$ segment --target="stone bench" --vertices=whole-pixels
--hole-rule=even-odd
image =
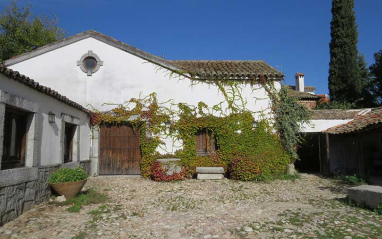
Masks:
[[[200,180],[216,180],[223,179],[224,177],[223,172],[224,174],[224,168],[222,167],[196,167],[197,179]]]
[[[373,209],[377,207],[378,204],[382,202],[382,187],[378,186],[366,185],[360,185],[362,186],[353,187],[348,189],[347,193],[349,199],[354,201],[358,203],[358,204],[365,205]]]

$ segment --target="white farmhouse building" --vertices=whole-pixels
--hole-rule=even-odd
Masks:
[[[219,87],[214,81],[229,80],[238,81],[243,83],[238,90],[242,98],[236,98],[236,104],[253,112],[256,121],[259,117],[271,117],[271,100],[263,86],[259,84],[259,80],[268,81],[278,91],[281,87],[280,81],[284,78],[283,74],[267,64],[263,61],[171,61],[155,56],[97,32],[90,30],[13,58],[6,61],[5,65],[10,68],[37,80],[42,84],[59,92],[89,109],[96,109],[100,111],[106,111],[116,107],[116,104],[122,104],[131,99],[143,97],[155,92],[159,102],[185,103],[196,106],[201,101],[211,107],[220,103],[223,107],[227,107],[224,96]],[[122,155],[123,160],[132,160],[124,170],[111,171],[105,162],[104,153],[100,151],[103,134],[94,129],[92,139],[90,157],[92,161],[92,174],[139,174],[139,158],[131,159]],[[165,146],[156,150],[161,153],[172,153],[176,150],[182,148],[182,142],[176,142],[163,136]],[[133,155],[139,155],[136,145],[132,145],[130,150],[134,151]],[[108,153],[114,147],[110,146]]]
[[[195,106],[202,102],[212,109],[218,105],[222,110],[209,110],[216,116],[228,115],[231,109],[227,102],[227,93],[233,98],[235,107],[251,111],[254,118],[253,126],[260,119],[273,117],[271,109],[272,103],[269,93],[269,87],[278,92],[281,88],[282,73],[262,61],[182,61],[168,60],[155,56],[97,32],[90,30],[10,59],[0,66],[0,225],[13,219],[36,204],[45,200],[51,195],[47,181],[50,174],[55,168],[82,165],[91,175],[104,174],[140,174],[141,152],[140,132],[126,125],[110,127],[106,125],[92,127],[90,119],[90,110],[109,111],[133,98],[144,98],[154,92],[161,106],[177,108],[177,102]],[[360,112],[337,116],[333,116],[333,111],[320,111],[313,114],[312,122],[304,126],[303,132],[308,133],[320,132],[336,125],[348,122]],[[290,87],[291,94],[298,102],[311,108],[315,107],[320,97],[314,94],[314,87],[305,87],[303,74],[296,75],[296,87]],[[164,144],[155,150],[162,154],[173,153],[184,146],[181,140],[159,133],[159,138]],[[195,139],[196,156],[205,156],[216,141],[208,139],[207,132],[198,132]],[[320,169],[330,164],[329,151],[317,147],[319,157],[316,161],[320,164]],[[327,136],[325,142],[323,137],[316,137],[322,148],[329,145]],[[150,137],[150,132],[146,132],[145,137]],[[172,121],[178,120],[175,115]]]

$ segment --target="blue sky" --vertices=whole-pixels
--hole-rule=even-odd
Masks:
[[[150,0],[129,1],[125,0],[44,0],[32,1],[18,0],[20,4],[31,3],[33,12],[40,14],[55,14],[59,19],[59,26],[67,30],[69,36],[91,29],[95,30],[155,55],[163,56],[167,59],[192,60],[264,60],[272,66],[282,66],[282,70],[286,77],[284,82],[294,85],[294,74],[299,71],[305,74],[306,85],[315,86],[320,94],[328,93],[328,73],[331,9],[331,0],[325,0],[222,0]],[[382,0],[356,0],[355,6],[359,35],[358,50],[365,55],[368,64],[374,63],[373,54],[382,49],[382,33],[381,29],[382,21]],[[3,9],[10,1],[0,0],[0,8]]]

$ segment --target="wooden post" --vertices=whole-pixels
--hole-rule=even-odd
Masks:
[[[361,135],[358,138],[357,136],[359,147],[358,158],[359,174],[360,176],[364,176],[364,165],[363,148],[363,134],[359,134]]]
[[[330,134],[326,133],[326,159],[327,169],[327,173],[330,174],[330,148],[329,135]]]
[[[320,133],[317,135],[318,139],[318,147],[319,159],[320,169],[320,173],[323,173],[322,168],[322,163],[321,148],[321,144],[320,140],[321,142],[320,136],[321,134]]]
[[[341,153],[342,151],[341,156],[342,171],[341,169],[342,173],[341,171],[342,174],[346,174],[346,163],[345,154],[344,139],[345,141],[344,136],[341,136],[341,149],[342,147]]]

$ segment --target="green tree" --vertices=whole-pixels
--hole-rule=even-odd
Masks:
[[[357,60],[358,52],[357,48],[358,36],[357,28],[355,18],[355,14],[353,10],[354,6],[354,0],[332,0],[332,11],[331,32],[330,53],[329,76],[329,92],[332,101],[340,102],[354,102],[362,98],[362,88],[363,84],[361,79]]]
[[[374,103],[379,106],[381,106],[382,104],[382,50],[380,50],[380,51],[374,54],[375,63],[370,66],[370,71],[373,78],[372,81],[371,93],[372,92],[374,96]]]
[[[310,118],[310,113],[305,106],[297,103],[295,98],[292,98],[288,93],[288,87],[283,86],[279,94],[279,99],[274,107],[276,116],[276,123],[275,125],[278,132],[282,141],[282,143],[286,151],[291,155],[294,160],[299,159],[296,149],[301,141],[301,136],[297,133],[301,132],[301,126],[303,123],[307,123]]]
[[[29,51],[64,38],[65,34],[64,30],[58,27],[58,18],[45,16],[46,15],[37,16],[31,12],[31,7],[30,5],[22,7],[17,6],[16,1],[11,1],[9,6],[6,7],[0,14],[0,63],[12,57]]]
[[[375,98],[373,92],[373,82],[371,76],[370,71],[365,60],[365,58],[363,54],[359,54],[357,60],[357,65],[358,63],[360,81],[362,84],[362,98],[355,104],[359,107],[375,107],[376,105]]]

